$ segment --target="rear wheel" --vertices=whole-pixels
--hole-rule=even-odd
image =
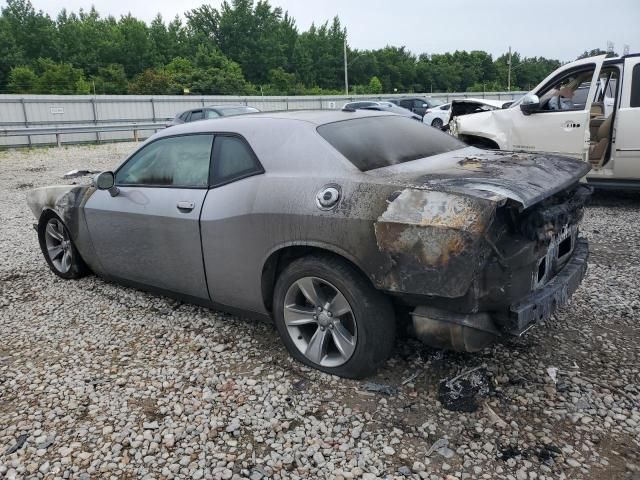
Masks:
[[[443,127],[443,120],[439,118],[436,118],[432,121],[431,126],[435,128],[442,129]]]
[[[80,256],[72,240],[68,230],[60,218],[54,214],[50,214],[40,223],[39,232],[39,241],[42,252],[51,270],[57,275],[65,279],[77,279],[87,274],[88,270],[85,263]]]
[[[395,335],[395,318],[389,299],[374,288],[366,278],[350,264],[338,258],[329,256],[308,256],[296,260],[287,266],[278,278],[274,293],[274,306],[275,320],[279,333],[291,355],[303,363],[328,373],[350,378],[360,378],[372,374],[388,357],[393,347]]]

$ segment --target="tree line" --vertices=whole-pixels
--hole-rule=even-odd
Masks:
[[[264,0],[233,0],[215,8],[206,4],[185,13],[184,22],[177,16],[167,23],[159,14],[148,24],[128,14],[117,19],[112,16],[102,17],[94,8],[76,13],[63,10],[54,19],[41,11],[36,11],[29,0],[8,0],[0,15],[0,93],[87,94],[200,94],[259,95],[344,94],[343,48],[348,34],[338,17],[321,25],[312,25],[307,31],[300,31],[288,13]],[[387,46],[376,50],[348,49],[350,93],[362,94],[419,92],[498,91],[507,90],[508,54],[496,58],[484,51],[456,51],[452,53],[415,55],[403,47]],[[511,90],[528,90],[561,64],[558,60],[539,57],[524,57],[515,52],[512,57]]]

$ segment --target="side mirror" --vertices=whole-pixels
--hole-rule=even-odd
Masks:
[[[429,107],[427,103],[423,103],[422,106],[422,108],[429,108]]]
[[[534,94],[527,94],[523,99],[520,105],[521,110],[525,115],[529,115],[536,112],[540,110],[540,101],[538,96]]]
[[[115,185],[115,177],[113,172],[109,171],[105,171],[100,173],[94,177],[94,184],[98,190],[105,190],[109,191],[110,195],[114,197],[119,194],[119,189]]]

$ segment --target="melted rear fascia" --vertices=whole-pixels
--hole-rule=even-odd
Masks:
[[[463,296],[469,289],[477,273],[481,271],[491,253],[491,247],[483,239],[486,232],[491,225],[500,202],[496,200],[437,191],[418,190],[407,188],[393,199],[374,225],[377,244],[381,253],[389,258],[389,267],[383,276],[383,289],[395,293],[437,296],[451,298]]]

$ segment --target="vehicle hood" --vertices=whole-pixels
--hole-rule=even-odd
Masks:
[[[402,185],[418,189],[429,189],[469,195],[485,198],[507,198],[519,203],[525,209],[552,195],[565,189],[578,182],[592,168],[586,162],[556,155],[483,150],[473,147],[468,147],[460,150],[378,169],[368,172],[372,175],[385,178]]]
[[[451,103],[453,104],[458,103],[474,103],[486,105],[491,106],[497,108],[502,108],[503,105],[512,101],[513,100],[493,100],[478,98],[461,98],[459,99],[453,99]]]

